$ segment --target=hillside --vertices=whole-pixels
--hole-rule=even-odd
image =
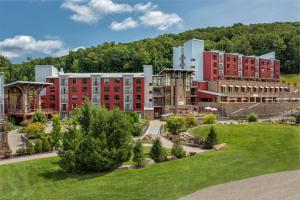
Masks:
[[[196,38],[205,40],[205,50],[216,49],[228,52],[238,52],[251,55],[260,55],[275,50],[277,59],[281,60],[281,73],[299,73],[299,52],[300,30],[300,22],[287,22],[279,23],[244,25],[239,23],[229,27],[211,27],[191,30],[178,34],[165,34],[152,39],[147,38],[142,40],[126,43],[104,43],[100,45],[72,52],[65,56],[56,58],[50,57],[34,59],[30,59],[20,64],[12,64],[7,60],[0,57],[0,71],[5,71],[7,79],[7,81],[24,80],[34,80],[34,64],[52,64],[59,68],[61,67],[70,72],[125,72],[142,71],[142,64],[153,64],[155,73],[159,71],[163,68],[172,66],[172,47],[181,45],[188,39]]]

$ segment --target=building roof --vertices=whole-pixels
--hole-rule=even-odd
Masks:
[[[198,90],[198,92],[200,92],[213,95],[218,96],[228,96],[226,95],[221,93],[211,92],[213,91],[202,90]]]
[[[104,78],[120,77],[127,76],[140,77],[144,77],[144,73],[140,72],[142,73],[65,73],[59,75],[63,75],[70,77],[71,78],[89,78],[93,75],[100,76]],[[54,75],[56,76],[49,76],[46,78],[57,78],[60,76],[58,75]]]
[[[44,87],[50,85],[52,85],[52,83],[39,82],[27,81],[18,81],[11,83],[7,84],[4,86],[5,88],[14,86],[31,85],[31,86]]]
[[[182,72],[190,72],[191,73],[196,71],[192,69],[178,69],[168,68],[164,68],[164,69],[160,71],[158,75],[159,75],[165,72],[177,72],[175,71]]]

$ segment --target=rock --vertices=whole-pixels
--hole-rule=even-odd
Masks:
[[[196,152],[189,152],[189,155],[192,156],[196,155],[198,153]]]
[[[126,170],[130,168],[130,166],[128,165],[124,165],[117,168],[120,170]]]
[[[223,143],[215,145],[213,147],[214,150],[221,150],[225,148],[227,146],[226,143]]]
[[[167,156],[167,160],[175,160],[178,159],[174,156]]]
[[[147,159],[146,162],[146,164],[154,164],[155,162],[155,161],[151,159]]]

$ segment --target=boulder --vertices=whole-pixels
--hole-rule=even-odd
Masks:
[[[178,159],[174,156],[167,156],[167,160],[175,160]]]
[[[193,156],[197,154],[197,152],[189,152],[189,156]]]
[[[146,164],[155,164],[155,161],[151,159],[147,159],[146,162]]]
[[[214,150],[221,150],[225,148],[227,146],[226,143],[223,143],[215,145],[213,147]]]

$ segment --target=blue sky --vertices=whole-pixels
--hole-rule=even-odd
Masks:
[[[261,23],[279,21],[300,21],[300,4],[298,0],[178,0],[146,0],[63,0],[0,0],[0,53],[8,57],[15,63],[20,62],[28,57],[58,56],[67,54],[69,50],[88,47],[107,41],[124,42],[137,40],[149,37],[154,37],[166,33],[178,33],[189,29],[212,26],[227,26],[239,22],[246,24],[253,23]]]

